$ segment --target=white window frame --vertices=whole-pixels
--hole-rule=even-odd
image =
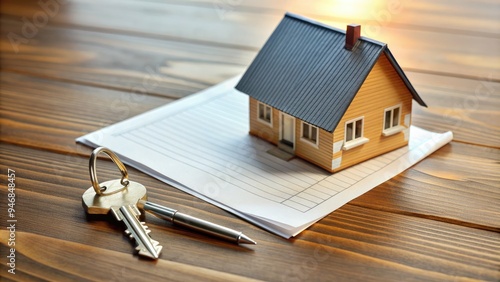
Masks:
[[[272,127],[273,118],[273,114],[272,107],[266,104],[259,101],[258,100],[257,107],[257,120],[267,125]],[[261,106],[264,112],[263,113],[264,118],[266,115],[269,114],[269,121],[266,119],[261,117]]]
[[[364,116],[349,120],[345,122],[344,135],[344,144],[342,148],[344,150],[348,150],[362,145],[368,142],[369,140],[368,138],[364,137]],[[348,124],[352,124],[353,131],[352,132],[352,139],[348,141],[347,140],[347,130]],[[361,132],[360,136],[356,138],[356,123],[361,120]]]
[[[402,108],[401,104],[399,104],[394,106],[384,109],[383,115],[382,134],[384,136],[390,136],[398,133],[404,131],[405,127],[401,125],[401,122]],[[394,113],[395,109],[399,109],[397,117],[397,122],[395,125],[394,122],[395,115]],[[386,117],[388,112],[390,112],[390,114],[389,119],[390,117],[389,123],[390,127],[386,128],[387,117]]]
[[[310,124],[303,121],[301,121],[301,140],[305,141],[305,143],[315,146],[317,148],[319,145],[319,128],[316,126]],[[308,134],[306,134],[310,137],[306,137],[304,133],[305,133],[305,126],[303,125],[306,125],[308,129]],[[310,138],[313,134],[313,129],[315,129],[315,136],[314,140],[311,138]]]

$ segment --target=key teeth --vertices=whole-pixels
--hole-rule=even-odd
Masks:
[[[140,223],[145,231],[148,233],[152,232],[151,231],[149,228],[149,226],[147,226],[145,222],[140,222]],[[130,235],[132,233],[127,229],[124,231],[126,235]]]
[[[128,229],[124,231],[124,232],[127,237],[129,237],[129,239],[137,242],[137,241],[133,234]],[[142,226],[143,225],[145,233],[149,236],[149,235],[151,232],[151,230],[146,226],[144,222],[141,222]],[[151,239],[151,240],[157,244],[158,244],[158,242]],[[141,249],[140,248],[138,245],[137,250]]]
[[[133,235],[129,230],[125,230],[124,232],[127,237],[129,237],[130,240],[135,240],[134,236]]]
[[[153,254],[148,251],[147,250],[140,247],[137,247],[136,250],[137,250],[139,255],[148,257],[154,259],[158,259],[159,255],[160,254],[163,247],[161,245],[160,246],[158,241],[156,241],[152,240],[152,242],[155,248],[156,254]]]
[[[135,241],[135,250],[138,251],[138,255],[148,257],[152,259],[158,259],[160,253],[162,248],[158,241],[152,240],[149,234],[151,232],[145,222],[141,222],[137,217],[140,213],[136,206],[131,205],[127,206],[121,206],[115,213],[123,219],[123,221],[127,227],[124,233],[131,239],[129,240]]]
[[[145,222],[141,222],[141,226],[142,225],[144,229],[147,234],[151,233],[151,231],[148,226],[147,226]]]

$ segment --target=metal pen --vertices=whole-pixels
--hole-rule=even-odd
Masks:
[[[137,205],[137,207],[149,212],[158,217],[179,225],[201,232],[240,244],[255,244],[257,243],[241,232],[219,225],[185,214],[181,213],[176,210],[153,203],[148,201],[140,200]]]

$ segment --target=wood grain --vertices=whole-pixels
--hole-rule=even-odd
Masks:
[[[0,141],[70,153],[75,153],[76,147],[75,138],[103,127],[109,125],[170,102],[170,99],[162,98],[149,95],[133,95],[129,93],[88,86],[71,84],[64,82],[50,81],[45,79],[11,73],[3,73],[0,79],[2,86],[0,90],[1,100],[0,110],[1,116]]]
[[[247,50],[250,45],[255,51],[260,48],[283,16],[283,11],[274,10],[258,14],[259,20],[255,21],[256,13],[236,6],[225,16],[221,17],[216,5],[183,5],[179,2],[170,3],[130,1],[116,7],[114,1],[84,1],[80,0],[61,5],[58,14],[49,20],[51,24],[76,26],[87,29],[98,30],[114,33],[135,33],[144,36],[168,39],[173,38],[206,44],[214,44]],[[500,50],[500,36],[496,35],[492,36],[488,33],[481,36],[468,33],[435,32],[435,29],[407,29],[394,28],[400,18],[413,19],[422,13],[418,6],[407,6],[398,13],[397,18],[393,20],[391,15],[390,22],[394,25],[389,25],[384,21],[377,21],[377,14],[385,10],[382,5],[363,9],[369,11],[366,15],[354,13],[350,18],[337,19],[329,15],[311,15],[315,19],[343,29],[347,24],[356,21],[367,25],[364,34],[377,40],[388,43],[403,68],[417,68],[421,70],[436,71],[485,78],[491,75],[498,81],[500,77],[500,59],[497,55]],[[17,4],[11,4],[2,9],[5,14],[12,15],[14,19],[33,16],[40,8],[32,4],[30,9],[22,8]],[[493,11],[500,11],[500,6],[492,3],[490,9],[483,6],[478,15]],[[481,18],[495,30],[499,29],[495,17]],[[457,21],[465,25],[469,17],[463,14]],[[201,25],[190,19],[194,17],[205,19]],[[442,26],[440,18],[432,17],[437,26]],[[458,16],[447,10],[441,10],[445,15]],[[300,6],[291,10],[305,14]],[[427,10],[429,14],[434,5],[430,4]],[[431,26],[435,23],[425,18]],[[105,14],[110,10],[114,10],[113,14]],[[481,61],[481,63],[470,64],[474,61]],[[469,8],[465,5],[459,9]],[[100,8],[95,9],[97,2]],[[493,48],[483,48],[489,45]]]
[[[479,144],[496,148],[500,148],[500,123],[496,122],[500,117],[500,84],[487,79],[483,80],[476,80],[427,74],[409,73],[408,75],[420,95],[429,106],[428,108],[424,108],[416,106],[413,107],[413,124],[437,132],[452,131],[454,135],[454,140],[474,144]]]
[[[75,83],[126,91],[140,95],[144,93],[175,98],[183,97],[243,72],[280,19],[260,20],[258,24],[234,23],[232,17],[222,19],[213,15],[216,11],[213,5],[181,4],[177,2],[168,4],[146,3],[144,7],[136,9],[138,4],[134,2],[118,7],[124,11],[111,17],[97,15],[106,9],[95,10],[90,2],[71,2],[71,11],[67,11],[69,6],[61,6],[59,11],[27,44],[20,44],[17,54],[6,36],[10,33],[22,34],[22,17],[30,18],[39,10],[38,6],[2,1],[2,22],[0,47],[3,70],[33,75]],[[392,38],[378,38],[387,42],[419,93],[429,105],[429,110],[415,107],[414,120],[416,125],[435,131],[453,130],[457,141],[500,148],[500,129],[497,124],[488,121],[499,119],[500,96],[499,69],[500,40],[498,36],[486,36],[491,33],[475,35],[465,32],[450,32],[446,30],[418,28],[412,32],[423,33],[419,38],[391,21],[388,25],[395,31],[385,31],[386,24],[382,25],[385,34]],[[134,32],[117,32],[128,29],[131,17],[138,17],[150,4],[157,11],[165,10],[188,19],[190,13],[202,14],[207,21],[213,22],[213,26],[204,24],[203,28],[225,28],[214,32],[207,30],[202,33],[220,36],[230,36],[235,32],[225,32],[226,27],[237,31],[256,48],[249,49],[236,46],[193,41],[200,38],[198,32],[200,27],[182,20],[183,31],[180,36],[187,36],[192,39],[175,37],[180,23],[176,18],[161,16],[156,12],[148,15],[148,21],[138,20],[134,22]],[[409,2],[410,7],[403,9],[393,21],[419,17],[412,15],[422,10]],[[247,9],[230,10],[230,15],[239,15],[238,19],[253,20],[255,8]],[[151,36],[155,28],[174,29],[172,37]],[[470,13],[489,14],[497,7],[476,5]],[[453,19],[451,29],[463,28],[461,24],[469,19],[462,14]],[[338,25],[323,13],[316,12],[310,15],[331,24]],[[264,10],[265,17],[276,17],[276,9]],[[289,6],[305,9],[297,0]],[[495,22],[486,17],[485,21],[495,28]],[[106,2],[100,5],[113,6],[112,2]],[[442,42],[437,50],[434,42]],[[323,3],[309,9],[317,10]],[[259,42],[256,35],[264,37]],[[426,8],[426,15],[433,14]],[[163,21],[178,21],[175,24]],[[153,26],[149,18],[157,23]],[[210,40],[220,40],[215,37]]]
[[[211,281],[218,281],[253,280],[210,269],[164,260],[154,261],[143,260],[138,264],[136,258],[124,253],[109,250],[50,237],[28,233],[20,231],[16,235],[18,258],[24,262],[20,267],[16,268],[16,277],[21,279],[34,278],[38,280],[69,280],[114,281],[133,280],[139,281],[152,279],[174,281],[198,280]],[[93,272],[88,270],[95,264],[99,265],[99,270]],[[0,233],[3,237],[8,236],[8,231],[2,230]],[[72,260],[71,257],[78,257],[78,261]],[[47,249],[52,250],[47,253]]]
[[[188,0],[183,2],[189,2],[193,5],[199,6],[201,2],[214,9],[222,16],[227,15],[239,10],[245,10],[256,13],[282,14],[287,11],[308,15],[335,18],[350,23],[354,20],[361,23],[376,22],[383,28],[387,26],[403,29],[415,28],[420,29],[430,29],[444,33],[466,33],[477,34],[481,36],[500,36],[500,27],[497,22],[500,6],[495,0],[484,0],[477,4],[477,2],[442,0],[438,2],[430,0],[417,1],[342,1],[316,0],[313,6],[309,1],[295,0],[286,0],[268,1],[264,0],[225,2],[214,2],[210,0]],[[483,20],[479,21],[473,19],[480,15]]]
[[[352,273],[359,273],[357,279],[373,277],[381,280],[399,277],[412,277],[427,280],[474,277],[479,279],[492,280],[498,277],[498,263],[500,259],[500,233],[487,231],[353,205],[349,204],[331,214],[292,240],[284,240],[259,229],[193,197],[180,192],[131,169],[131,178],[146,185],[150,193],[150,199],[197,216],[240,230],[258,241],[258,245],[250,247],[239,247],[176,227],[171,226],[158,219],[148,216],[147,220],[155,239],[165,243],[166,250],[156,265],[147,260],[138,260],[130,255],[132,247],[128,239],[121,235],[122,226],[104,218],[86,217],[80,203],[81,193],[90,186],[87,173],[87,158],[79,157],[65,158],[59,154],[32,149],[19,150],[17,146],[3,144],[1,166],[16,169],[17,194],[19,231],[18,251],[22,255],[19,259],[32,261],[30,267],[21,266],[21,276],[25,272],[42,277],[55,279],[65,277],[68,270],[79,279],[99,274],[84,274],[77,270],[86,265],[85,269],[91,268],[90,258],[98,267],[107,266],[118,276],[122,270],[113,263],[118,257],[127,257],[119,262],[124,267],[134,269],[130,276],[145,273],[154,265],[161,272],[178,267],[177,271],[183,272],[191,268],[193,273],[184,275],[200,275],[209,269],[218,269],[208,274],[218,278],[221,272],[267,280],[314,279],[319,274],[326,280],[352,277]],[[119,175],[111,161],[100,161],[99,165],[101,179],[111,179]],[[80,259],[65,265],[61,262],[76,256]],[[44,268],[55,268],[55,273],[44,272]],[[201,252],[210,260],[200,259],[197,255]],[[27,203],[38,203],[43,209]],[[2,200],[6,192],[2,189]]]
[[[447,222],[457,222],[462,225],[500,232],[500,190],[497,185],[500,181],[500,150],[489,148],[481,148],[470,145],[451,142],[436,152],[429,158],[381,185],[377,188],[352,201],[351,204],[358,205],[375,209],[405,214]]]
[[[8,34],[21,27],[18,22],[3,19],[0,45],[2,70],[7,71],[28,74],[75,83],[108,88],[125,91],[135,95],[150,94],[174,98],[180,98],[202,90],[229,77],[243,72],[253,57],[253,53],[246,51],[200,45],[182,42],[169,41],[90,31],[61,28],[44,27],[36,35],[37,42],[33,40],[26,44],[21,44],[17,53],[7,39]]]
[[[405,280],[444,281],[468,280],[500,281],[500,196],[499,192],[500,140],[499,116],[500,100],[500,27],[498,23],[499,4],[491,0],[477,2],[444,0],[402,1],[299,1],[153,0],[143,1],[79,0],[65,1],[45,20],[40,3],[56,2],[32,0],[22,1],[6,0],[0,2],[0,167],[0,206],[7,204],[6,168],[16,169],[16,250],[18,275],[8,275],[4,255],[7,248],[6,211],[0,213],[1,274],[2,281],[134,280],[235,280],[258,279],[269,281]],[[147,186],[150,200],[241,231],[258,241],[258,245],[240,247],[180,228],[150,216],[146,217],[152,236],[164,245],[164,251],[157,263],[133,256],[133,246],[122,233],[123,227],[108,217],[86,216],[81,205],[80,195],[90,186],[88,171],[89,148],[74,143],[76,137],[188,95],[243,72],[287,9],[341,27],[353,21],[363,24],[364,34],[387,42],[416,89],[430,107],[426,109],[414,106],[413,123],[437,131],[453,130],[455,140],[476,145],[453,142],[406,171],[332,213],[291,240],[284,240],[258,228],[216,207],[130,168],[131,178]],[[119,178],[117,168],[107,159],[98,162],[100,180]],[[34,16],[38,20],[36,32],[28,34],[26,21],[33,23]],[[12,33],[21,36],[17,51],[11,43]]]

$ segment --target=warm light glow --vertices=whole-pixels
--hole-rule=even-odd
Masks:
[[[384,1],[380,0],[319,0],[315,1],[291,0],[287,5],[286,10],[309,17],[324,23],[341,29],[345,29],[346,25],[354,23],[362,26],[361,31],[361,35],[382,41],[389,39],[386,29],[400,21],[405,21],[401,18],[405,9],[408,9],[409,4],[403,0],[388,0]]]
[[[321,3],[319,8],[324,11],[328,11],[332,16],[339,17],[345,19],[354,19],[352,20],[361,19],[365,19],[369,16],[369,12],[374,9],[377,5],[377,1],[369,0],[337,0],[335,1],[326,1]]]
[[[380,37],[383,28],[391,24],[401,13],[404,7],[402,0],[390,0],[386,1],[376,0],[326,0],[308,1],[296,0],[288,2],[286,7],[288,11],[307,16],[324,23],[338,28],[345,29],[346,25],[354,23],[362,25],[361,31],[361,35],[373,38]]]
[[[306,1],[297,0],[295,1],[290,1],[287,5],[287,10],[300,14],[314,14],[315,16],[330,17],[328,18],[356,21],[360,20],[365,21],[370,20],[376,13],[387,5],[394,5],[391,0],[389,4],[387,1],[361,0],[328,0]]]

